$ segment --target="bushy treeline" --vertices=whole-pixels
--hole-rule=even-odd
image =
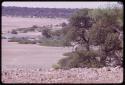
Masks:
[[[52,30],[48,28],[41,29],[43,30],[41,31],[43,36],[40,40],[41,41],[41,45],[52,46],[61,46],[62,47],[67,46],[71,46],[70,41],[66,39],[67,34],[66,36],[65,33],[65,32],[68,28],[67,29],[67,24],[64,25],[64,23],[62,23],[63,27],[64,28],[56,30]]]
[[[59,17],[66,18],[70,16],[73,12],[77,10],[78,9],[73,9],[59,8],[35,8],[21,7],[8,7],[2,6],[2,15],[5,16],[14,16],[29,17],[48,17],[52,18]]]
[[[73,42],[76,42],[81,46],[77,48],[85,48],[83,49],[78,49],[74,52],[67,53],[64,55],[69,56],[62,59],[58,62],[58,65],[54,65],[55,68],[61,68],[88,67],[94,67],[113,66],[122,66],[123,56],[123,8],[115,6],[111,7],[109,7],[101,9],[82,9],[78,11],[75,13],[70,17],[67,31],[65,32],[66,40],[69,40]],[[95,50],[95,46],[99,48]],[[93,46],[94,48],[92,48]]]
[[[25,28],[21,28],[13,29],[11,31],[12,34],[17,34],[19,31],[19,33],[23,33],[32,32],[36,30],[36,31],[41,32],[41,28],[42,29],[45,27],[36,26],[38,25],[33,25],[33,26]]]
[[[18,42],[20,44],[36,44],[38,42],[35,40],[30,40],[29,38],[23,37],[21,38],[13,37],[9,39],[8,42]]]

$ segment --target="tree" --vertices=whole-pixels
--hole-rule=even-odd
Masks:
[[[114,58],[116,62],[118,62],[119,65],[122,65],[122,61],[121,60],[123,59],[118,59],[123,57],[121,57],[117,55],[116,56],[116,51],[118,51],[119,50],[121,52],[120,50],[122,50],[122,40],[119,39],[119,36],[123,28],[123,19],[120,17],[123,17],[122,9],[117,7],[112,7],[114,8],[97,9],[99,10],[93,11],[94,15],[95,16],[93,16],[96,21],[96,25],[95,23],[94,26],[93,26],[91,31],[90,32],[91,36],[90,34],[91,39],[90,40],[91,44],[97,45],[100,46],[101,50],[100,56],[101,58],[101,62],[106,65],[106,60],[108,57],[111,61],[111,58]]]
[[[71,41],[75,41],[81,44],[86,44],[86,51],[82,50],[80,50],[76,52],[67,53],[67,55],[68,57],[62,59],[57,63],[59,64],[61,68],[65,68],[82,67],[93,67],[112,66],[122,66],[123,50],[123,39],[121,39],[119,38],[123,31],[123,9],[118,7],[111,7],[113,8],[96,9],[92,10],[88,9],[84,9],[77,12],[71,16],[70,20],[69,21],[69,28],[66,33],[66,37]],[[96,51],[93,51],[91,47],[92,45],[97,46],[100,48]],[[99,59],[95,58],[98,57]]]
[[[69,23],[71,27],[71,30],[69,30],[73,33],[70,33],[74,36],[73,37],[72,36],[73,40],[79,42],[81,44],[86,44],[86,49],[89,50],[90,49],[89,46],[89,36],[88,38],[89,31],[92,26],[94,22],[92,21],[94,21],[91,17],[90,15],[89,17],[89,12],[92,10],[89,9],[82,9],[76,12],[76,13],[72,15],[69,21],[71,22]]]

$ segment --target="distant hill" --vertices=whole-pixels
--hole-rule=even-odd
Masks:
[[[79,9],[73,9],[59,8],[35,8],[21,7],[10,7],[12,6],[8,7],[2,6],[2,16],[14,16],[29,17],[48,17],[52,18],[57,17],[68,18],[71,14],[77,10]]]

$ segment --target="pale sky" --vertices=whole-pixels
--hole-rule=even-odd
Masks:
[[[41,1],[41,2],[36,1],[32,2],[34,1],[30,2],[32,1],[24,2],[20,1],[22,2],[19,1],[13,2],[15,1],[11,2],[13,1],[8,2],[10,1],[4,1],[2,4],[2,6],[10,6],[25,7],[36,7],[43,8],[41,7],[48,8],[98,8],[102,7],[103,8],[109,5],[109,4],[113,4],[117,5],[117,2],[112,2],[114,1],[110,2],[112,1],[108,2],[100,2],[98,1],[92,2],[93,1],[89,2],[85,1],[87,2],[83,1],[85,2],[80,1],[82,2],[78,1],[80,2],[77,1],[76,3],[75,1],[73,2],[74,1],[70,2],[72,1],[68,2],[64,1],[60,2],[62,1],[56,2],[58,1],[52,2],[48,1],[50,2],[45,2]]]

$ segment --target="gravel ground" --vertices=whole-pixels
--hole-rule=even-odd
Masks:
[[[2,82],[5,83],[122,83],[123,81],[123,68],[118,67],[112,68],[114,67],[109,67],[97,68],[99,69],[95,68],[73,68],[69,70],[65,70],[61,69],[56,70],[52,68],[48,69],[42,69],[42,67],[30,66],[32,67],[20,66],[6,66],[2,67]]]

